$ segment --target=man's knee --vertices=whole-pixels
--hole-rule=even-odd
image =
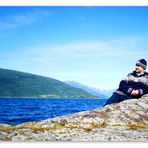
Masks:
[[[110,104],[117,103],[121,102],[121,96],[119,94],[115,93],[113,93],[113,95],[109,98],[104,106]]]

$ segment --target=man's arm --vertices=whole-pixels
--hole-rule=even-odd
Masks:
[[[123,79],[120,83],[119,88],[121,91],[127,94],[129,94],[134,97],[140,96],[139,97],[145,94],[146,93],[148,93],[148,87],[147,89],[143,89],[135,90],[129,86],[127,82],[124,80]]]
[[[146,77],[145,82],[145,87],[141,89],[139,89],[140,96],[141,95],[143,95],[148,94],[148,73],[146,73],[145,79]]]
[[[131,94],[133,90],[128,84],[126,80],[122,80],[119,85],[119,89],[123,92],[127,94]]]
[[[131,80],[132,74],[131,72],[130,74],[129,74],[121,81],[119,85],[119,89],[123,92],[127,94],[130,94],[131,96],[133,89],[129,86],[128,81]]]
[[[148,94],[148,85],[147,87],[143,89],[139,89],[140,96],[141,95],[143,95]]]

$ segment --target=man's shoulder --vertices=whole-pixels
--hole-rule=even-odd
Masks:
[[[135,71],[132,72],[127,75],[127,76],[131,76],[135,75]]]
[[[130,73],[126,76],[128,77],[132,76],[137,77],[137,75],[135,71],[134,71]],[[146,72],[142,75],[140,76],[146,76],[148,79],[148,72]]]

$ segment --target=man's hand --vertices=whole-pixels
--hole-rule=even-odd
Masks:
[[[131,94],[131,95],[136,96],[140,95],[139,94],[139,91],[137,90],[133,90]]]

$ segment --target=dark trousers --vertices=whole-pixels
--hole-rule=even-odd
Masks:
[[[109,98],[104,106],[110,104],[114,103],[118,103],[125,100],[132,99],[134,98],[132,96],[128,96],[127,94],[127,96],[116,94],[118,93],[113,93],[113,95]]]

